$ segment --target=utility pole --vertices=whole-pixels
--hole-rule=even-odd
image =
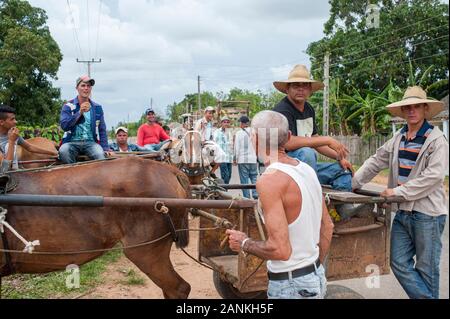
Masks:
[[[330,55],[328,52],[325,54],[324,73],[324,86],[323,107],[323,136],[328,136],[329,134],[329,90],[330,92],[329,85],[329,75],[330,59]]]
[[[202,110],[201,103],[201,97],[200,82],[200,76],[198,76],[198,105],[200,115],[201,113],[201,108]]]
[[[153,98],[151,98],[150,104],[150,108],[153,109]]]
[[[100,59],[96,60],[93,58],[90,60],[85,60],[87,61],[79,60],[78,57],[76,61],[79,63],[86,63],[88,67],[88,76],[91,77],[91,64],[96,63],[100,63],[103,61]]]

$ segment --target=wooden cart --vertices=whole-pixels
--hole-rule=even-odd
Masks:
[[[353,217],[348,221],[335,222],[335,228],[330,251],[325,264],[328,281],[367,277],[376,267],[380,275],[389,273],[390,237],[390,207],[382,208],[383,198],[379,197],[380,190],[365,190],[364,195],[346,192],[342,192],[324,188],[329,210],[333,209],[334,205],[341,203],[371,203],[375,206],[373,213],[363,217]],[[223,298],[265,298],[268,281],[265,262],[252,255],[245,256],[231,251],[228,246],[221,247],[221,243],[225,237],[225,230],[213,230],[200,233],[198,244],[199,259],[214,269],[213,281],[218,292]],[[228,220],[239,230],[247,233],[251,238],[262,239],[260,222],[254,209],[250,208],[243,209],[209,209],[210,213]],[[200,227],[213,227],[214,223],[210,219],[200,218]],[[340,297],[352,297],[349,295]],[[359,296],[355,293],[354,298]]]

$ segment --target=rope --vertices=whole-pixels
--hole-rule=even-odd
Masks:
[[[65,255],[80,254],[100,252],[105,252],[117,250],[129,249],[141,247],[147,245],[152,244],[169,236],[172,233],[166,233],[166,234],[156,239],[146,242],[134,245],[127,246],[121,247],[117,247],[102,249],[88,250],[84,251],[70,252],[33,252],[33,254],[42,255]],[[203,231],[216,230],[221,227],[211,227],[207,228],[202,228],[188,229],[190,228],[176,230],[176,232],[187,231]],[[0,249],[0,252],[17,253],[25,253],[25,251],[15,250],[10,250]]]
[[[33,252],[33,254],[38,255],[70,255],[83,254],[101,252],[105,252],[117,250],[130,249],[140,247],[147,245],[152,244],[167,237],[171,235],[171,233],[170,232],[156,239],[146,242],[134,245],[127,246],[121,247],[117,247],[101,249],[97,249],[81,251],[65,252]],[[15,250],[8,250],[0,249],[0,252],[16,253],[21,254],[26,253],[25,251]]]
[[[215,271],[215,269],[214,269],[208,265],[198,260],[193,257],[182,248],[180,246],[180,248],[186,255],[197,263],[204,267],[212,270]]]

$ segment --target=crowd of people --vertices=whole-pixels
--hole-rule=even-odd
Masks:
[[[237,165],[241,184],[256,184],[255,191],[243,190],[243,197],[260,200],[268,240],[262,241],[254,240],[238,230],[228,230],[230,249],[245,254],[250,253],[267,260],[269,282],[268,298],[324,298],[326,291],[326,280],[323,262],[330,246],[333,226],[322,195],[321,185],[326,184],[337,190],[352,191],[360,188],[383,169],[390,168],[388,187],[381,195],[387,198],[395,196],[404,200],[398,207],[392,226],[390,252],[390,263],[395,276],[410,298],[439,298],[439,266],[442,247],[441,238],[448,212],[447,201],[443,185],[448,159],[448,142],[438,127],[428,121],[443,109],[443,103],[427,98],[425,91],[419,87],[411,87],[407,89],[402,100],[386,106],[391,115],[402,117],[407,123],[355,172],[351,163],[347,160],[348,150],[345,146],[328,136],[319,136],[314,108],[307,102],[312,93],[323,88],[323,83],[312,79],[306,66],[296,65],[286,80],[276,81],[272,85],[286,96],[271,110],[258,113],[251,121],[247,115],[239,118],[239,129],[231,128],[231,120],[226,116],[220,117],[220,128],[214,124],[215,107],[208,106],[204,110],[204,116],[193,124],[190,116],[184,116],[183,127],[171,134],[179,136],[192,129],[200,134],[202,145],[208,145],[213,155],[211,176],[219,169],[224,183],[230,183],[233,165]],[[77,97],[64,104],[61,111],[60,126],[65,132],[59,152],[45,150],[30,144],[20,137],[14,109],[4,105],[0,105],[0,151],[2,172],[17,168],[16,145],[20,145],[29,151],[58,157],[64,163],[74,163],[81,153],[92,159],[102,159],[116,152],[157,151],[171,140],[170,131],[157,123],[154,110],[146,109],[147,122],[138,128],[137,145],[128,143],[128,129],[120,126],[115,130],[116,142],[108,144],[103,108],[89,98],[96,81],[85,75],[76,80]],[[336,207],[341,216],[350,217],[367,209],[367,205],[344,204]],[[331,159],[328,163],[317,162],[317,152]],[[259,172],[259,162],[265,166],[265,172]]]

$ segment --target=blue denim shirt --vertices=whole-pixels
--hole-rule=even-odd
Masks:
[[[128,144],[128,147],[127,151],[129,152],[133,152],[146,151],[146,150],[142,148],[135,144]],[[110,149],[117,152],[119,151],[119,147],[117,143],[114,142],[114,143],[109,144]]]

